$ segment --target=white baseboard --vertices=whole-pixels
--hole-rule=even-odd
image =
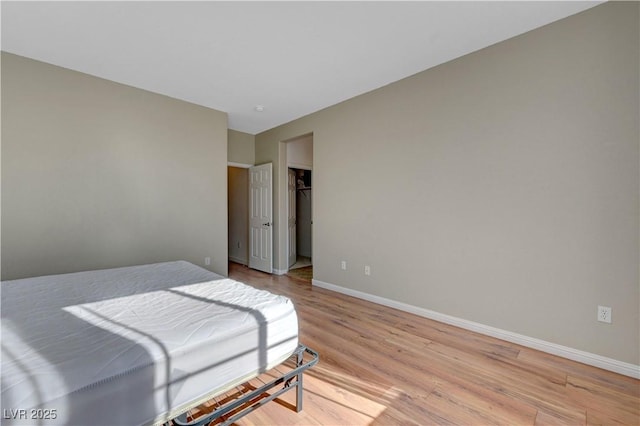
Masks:
[[[313,279],[312,285],[354,297],[414,314],[423,317],[507,341],[555,355],[638,379],[640,379],[640,366],[557,344],[467,320],[392,300]]]
[[[279,275],[283,275],[287,273],[289,271],[287,270],[281,270],[273,268],[273,274]]]

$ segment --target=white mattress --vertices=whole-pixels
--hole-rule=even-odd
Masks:
[[[290,300],[217,275],[189,263],[183,261],[8,281],[1,283],[2,379],[2,424],[132,425],[157,423],[220,392],[284,361],[298,346],[298,326],[296,313]]]

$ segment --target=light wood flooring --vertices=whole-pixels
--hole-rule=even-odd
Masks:
[[[293,300],[299,317],[301,342],[320,352],[320,363],[304,374],[304,410],[298,414],[286,404],[294,401],[294,392],[288,392],[281,403],[271,402],[240,420],[241,425],[393,425],[397,424],[524,425],[589,425],[640,424],[640,381],[465,330],[312,286],[309,282],[285,276],[269,275],[232,263],[229,272],[231,278],[289,297]]]

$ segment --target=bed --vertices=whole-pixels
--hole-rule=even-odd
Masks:
[[[205,424],[215,417],[240,413],[242,406],[252,411],[256,406],[255,397],[276,386],[282,386],[277,395],[296,386],[298,400],[297,409],[301,410],[302,372],[317,362],[317,353],[299,343],[297,314],[290,299],[223,277],[184,261],[146,265],[6,281],[1,284],[1,330],[2,424],[145,425],[174,424]],[[211,419],[195,421],[184,414],[206,401],[282,364],[290,363],[291,358],[294,364],[282,376],[261,388],[210,415]]]

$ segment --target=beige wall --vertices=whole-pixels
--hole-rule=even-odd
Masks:
[[[224,113],[10,54],[2,53],[2,279],[183,259],[204,266],[204,257],[212,257],[211,270],[227,275],[227,117]]]
[[[640,364],[639,195],[639,12],[637,3],[609,3],[432,69],[256,136],[256,163],[273,161],[276,179],[274,205],[285,213],[286,150],[282,141],[314,132],[314,275],[315,279],[634,364]],[[276,268],[284,269],[286,261],[286,215],[276,215]],[[613,324],[596,322],[598,304],[613,307]],[[348,260],[348,271],[340,271],[340,260]],[[364,264],[371,265],[372,276],[363,275]]]
[[[250,134],[230,129],[228,131],[228,162],[249,165],[255,165],[255,136]]]

